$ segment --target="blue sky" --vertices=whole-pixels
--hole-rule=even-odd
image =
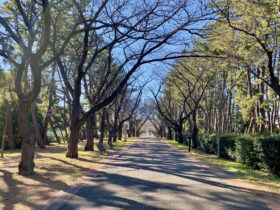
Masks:
[[[150,88],[156,91],[158,87],[158,81],[159,79],[158,74],[162,75],[163,76],[167,74],[168,72],[168,66],[163,63],[162,63],[156,62],[158,63],[147,64],[143,65],[139,70],[134,76],[141,74],[140,78],[139,76],[139,82],[149,80],[150,82],[148,86]],[[181,52],[185,49],[185,44],[191,44],[192,38],[188,33],[182,33],[177,37],[181,40],[171,45],[167,45],[161,50],[163,51],[158,52],[158,55],[153,55],[155,56],[170,52]],[[151,96],[150,92],[147,87],[146,89],[147,89],[143,95],[144,98],[150,98]],[[121,59],[121,53],[117,52],[120,50],[115,50],[114,57],[118,56],[119,59]],[[2,61],[2,59],[0,59],[0,64],[3,68],[7,70],[8,66],[4,65]],[[197,27],[199,28],[206,23],[200,22],[202,23],[196,24],[192,27]],[[171,24],[167,27],[168,30],[168,27],[172,28],[175,26]],[[4,2],[3,0],[0,0],[0,4]],[[168,63],[172,62],[171,59]]]

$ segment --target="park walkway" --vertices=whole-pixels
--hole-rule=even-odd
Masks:
[[[208,210],[227,209],[268,209],[267,205],[261,201],[261,197],[245,189],[229,184],[225,178],[220,177],[210,169],[193,158],[187,157],[183,154],[170,147],[161,140],[154,138],[140,138],[126,150],[116,154],[105,162],[102,166],[83,178],[77,188],[68,192],[69,196],[54,200],[46,209],[127,209],[204,209]]]

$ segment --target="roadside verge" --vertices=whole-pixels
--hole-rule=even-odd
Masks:
[[[256,195],[258,200],[261,200],[269,205],[273,209],[280,209],[280,184],[277,180],[273,182],[264,180],[262,183],[259,177],[258,182],[254,180],[250,180],[243,176],[237,173],[232,170],[226,170],[228,169],[221,164],[228,164],[230,163],[237,164],[236,168],[240,164],[235,162],[219,159],[213,155],[207,154],[202,152],[198,150],[195,150],[190,153],[187,150],[187,146],[183,145],[184,144],[179,144],[173,140],[160,139],[172,149],[184,155],[185,157],[193,159],[198,164],[207,168],[212,172],[216,174],[224,180],[230,185],[237,186]]]

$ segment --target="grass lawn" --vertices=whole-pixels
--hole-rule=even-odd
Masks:
[[[167,143],[170,144],[183,151],[194,156],[216,168],[222,168],[229,171],[233,172],[237,174],[239,179],[254,185],[256,188],[264,191],[269,192],[280,194],[280,177],[277,176],[273,174],[267,173],[264,172],[259,170],[255,170],[244,164],[228,160],[221,158],[220,159],[215,155],[205,153],[199,150],[193,150],[189,153],[187,149],[188,149],[186,145],[180,144],[177,142],[173,140],[163,140]]]
[[[122,148],[133,142],[134,138],[128,138],[128,142],[119,141],[114,143],[115,147],[113,151],[109,149],[107,154],[102,155],[97,151],[92,152],[88,151],[84,151],[85,141],[79,144],[79,159],[70,159],[65,157],[67,146],[66,144],[61,144],[53,143],[45,149],[36,148],[35,159],[34,157],[35,167],[35,174],[31,176],[21,176],[17,174],[18,170],[17,168],[20,158],[20,150],[6,151],[4,155],[4,159],[0,159],[0,209],[34,209],[39,205],[43,204],[58,191],[66,189],[75,179],[87,173],[96,167],[101,160],[105,158],[109,153]],[[96,145],[95,148],[97,150]]]

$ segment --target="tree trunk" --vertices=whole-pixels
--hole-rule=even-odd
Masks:
[[[175,132],[174,136],[175,134],[174,139],[176,141],[178,141],[178,135],[176,130],[174,128],[174,134]]]
[[[80,111],[81,105],[80,106],[81,86],[81,76],[82,75],[78,74],[78,77],[75,82],[75,87],[73,93],[73,99],[72,106],[68,106],[72,108],[71,110],[70,121],[70,135],[68,141],[68,147],[66,155],[66,157],[71,158],[78,158],[78,145],[80,134],[81,124],[79,123],[80,115],[81,109]]]
[[[64,126],[64,128],[66,140],[67,142],[69,138],[67,128],[69,124],[67,121],[67,119],[65,115],[66,114],[61,113],[61,116],[63,120]]]
[[[181,130],[179,133],[178,131],[178,142],[182,144],[183,144],[183,135]]]
[[[106,121],[105,116],[106,118],[105,114],[106,115],[105,107],[102,111],[102,114],[100,116],[100,131],[99,144],[98,142],[100,151],[103,151],[101,150],[105,149],[103,145],[103,142],[105,134],[105,119]]]
[[[52,112],[52,108],[54,104],[54,102],[53,98],[55,95],[55,90],[54,86],[55,84],[55,80],[54,80],[56,64],[54,63],[53,67],[52,74],[51,82],[49,90],[49,102],[45,118],[44,122],[43,131],[43,140],[45,144],[45,145],[49,145],[48,136],[47,137],[48,126]]]
[[[227,112],[227,126],[226,130],[227,132],[231,132],[232,130],[232,115],[231,117],[232,110],[231,112],[232,108],[231,110],[232,104],[232,93],[230,90],[229,95],[228,103]]]
[[[166,135],[166,130],[164,126],[162,126],[163,134],[162,138],[163,137],[166,137],[167,133]]]
[[[172,130],[170,126],[168,126],[167,129],[168,129],[167,138],[168,140],[172,140]]]
[[[79,138],[80,126],[76,124],[70,126],[70,136],[68,142],[68,148],[67,150],[66,157],[71,158],[78,158],[78,142]]]
[[[108,141],[108,145],[111,147],[109,148],[113,148],[112,140],[113,138],[112,128],[109,128],[109,132]]]
[[[116,116],[115,115],[114,122],[114,123],[112,127],[112,134],[113,142],[116,142],[117,140],[117,134],[118,124],[118,120]]]
[[[88,138],[86,136],[86,131],[84,128],[81,132],[80,138],[81,140],[82,141]]]
[[[254,108],[250,111],[250,121],[249,126],[247,132],[250,133],[255,133],[256,131],[256,119],[255,115]],[[247,67],[247,80],[248,94],[251,99],[253,97],[252,88],[251,78],[250,73],[250,71]]]
[[[135,126],[135,122],[133,122],[132,118],[129,122],[129,128],[127,132],[128,137],[132,137],[134,135],[135,131],[134,132]]]
[[[52,121],[50,119],[49,123],[50,122],[51,129],[57,141],[57,143],[59,143],[60,145],[61,142],[59,137],[54,126]]]
[[[12,116],[11,114],[10,105],[8,101],[9,100],[4,99],[4,103],[6,114],[5,120],[7,123],[7,132],[9,147],[10,150],[15,149],[14,137],[13,130]]]
[[[23,104],[19,98],[18,115],[18,123],[20,136],[22,137],[22,138],[21,160],[18,167],[20,176],[21,175],[30,175],[34,173],[34,167],[35,165],[33,161],[34,157],[35,146],[36,140],[31,127],[29,126],[28,119],[28,106]]]
[[[196,119],[196,111],[194,111],[192,115],[192,119],[193,123],[191,136],[192,140],[192,148],[197,148],[197,139],[198,129]]]
[[[226,81],[227,75],[226,77],[226,72],[223,72],[223,84],[220,85],[220,89],[221,99],[219,105],[218,113],[219,117],[218,125],[218,129],[217,146],[217,155],[219,159],[221,157],[220,152],[221,139],[222,129],[222,114],[224,106],[224,93],[226,86]]]
[[[182,134],[183,131],[182,126],[177,126],[176,129],[176,136],[178,143],[181,143],[182,145],[183,141],[183,132]]]
[[[270,122],[270,134],[272,135],[274,131],[275,127],[275,123],[276,109],[277,111],[276,106],[276,99],[275,101],[274,99],[271,113]]]
[[[84,129],[83,131],[82,126],[80,132],[79,137],[79,141],[82,142],[83,142],[84,138]]]
[[[118,127],[118,140],[122,140],[122,130],[123,124],[120,124]]]
[[[256,131],[256,125],[255,127],[256,123],[255,113],[252,109],[250,113],[250,121],[247,133],[255,133]]]
[[[64,130],[65,130],[66,141],[68,142],[69,138],[68,133],[66,125]]]
[[[265,132],[265,109],[263,108],[264,98],[264,83],[262,80],[261,83],[259,86],[259,90],[260,94],[259,99],[259,112],[260,122],[259,129],[259,133],[261,133],[261,134]],[[262,67],[260,72],[260,76],[261,78],[264,77],[265,73],[265,67]]]
[[[4,150],[6,138],[6,133],[8,125],[7,120],[7,116],[8,112],[6,112],[5,115],[5,120],[4,129],[2,135],[1,150],[1,158],[4,158]],[[4,103],[6,103],[6,99],[4,99]]]
[[[204,132],[205,134],[208,133],[208,125],[209,123],[208,122],[209,118],[208,120],[208,115],[205,111],[204,116],[204,122],[205,120],[204,125]]]
[[[113,139],[113,130],[114,124],[112,127],[111,123],[112,124],[110,121],[110,117],[108,112],[106,112],[105,118],[106,118],[108,130],[108,144],[112,150],[113,146],[112,141]]]
[[[32,103],[31,108],[32,119],[35,131],[37,141],[38,145],[41,149],[45,149],[45,147],[42,137],[40,130],[40,127],[38,121],[37,122],[36,109],[35,103],[36,102]]]
[[[61,112],[61,116],[63,120],[64,124],[65,130],[66,141],[68,141],[69,138],[67,129],[69,126],[69,122],[67,118],[67,114],[66,116],[67,112],[66,105],[66,99],[64,95],[64,101],[63,99],[64,103],[63,108],[63,112]],[[69,109],[70,109],[71,106],[69,106]],[[70,110],[69,111],[69,113],[71,113]],[[68,93],[67,90],[66,92]]]
[[[94,151],[94,135],[95,135],[94,133],[96,125],[95,122],[96,121],[95,114],[93,114],[88,117],[86,130],[87,132],[87,140],[84,151]]]
[[[214,110],[214,111],[213,115],[214,113],[213,119],[214,117],[214,132],[217,132],[218,128],[218,118],[216,104]]]
[[[65,138],[63,134],[63,132],[60,126],[59,129],[59,130],[63,143],[65,143]]]

